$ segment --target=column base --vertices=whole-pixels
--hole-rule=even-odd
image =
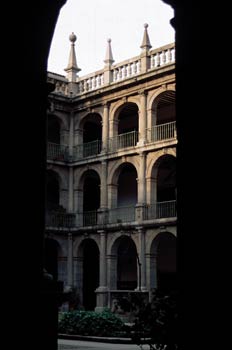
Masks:
[[[98,312],[103,312],[108,306],[108,287],[102,286],[101,286],[97,288],[95,292],[96,294],[97,306],[95,307],[95,311]]]
[[[138,287],[134,290],[137,292],[148,292],[148,290],[145,286],[141,286],[140,288]]]

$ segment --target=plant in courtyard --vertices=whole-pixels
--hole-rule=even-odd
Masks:
[[[152,301],[148,303],[143,303],[138,312],[133,326],[130,333],[133,341],[142,348],[142,344],[148,344],[150,347],[150,349],[161,350],[178,350],[178,343],[177,306],[177,295],[173,293],[169,295],[163,295],[156,290],[153,295]]]
[[[60,317],[58,325],[58,329],[59,333],[68,334],[72,334],[94,336],[119,336],[126,332],[126,327],[121,319],[114,315],[110,310],[107,309],[101,313],[96,312],[92,311],[83,311],[79,310],[67,312],[64,312]]]

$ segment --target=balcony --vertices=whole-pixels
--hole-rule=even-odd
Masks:
[[[66,228],[76,227],[76,214],[71,213],[67,213],[56,211],[52,211],[50,212],[46,212],[45,219],[45,223],[46,227],[50,227],[58,229],[68,229]]]
[[[139,135],[140,134],[136,131],[131,131],[133,132],[123,133],[125,134],[120,134],[112,138],[109,138],[108,143],[108,148],[109,152],[113,152],[130,147],[135,147],[138,141]]]
[[[96,140],[91,142],[90,142],[79,145],[74,146],[73,151],[73,159],[74,161],[85,158],[90,157],[96,156],[97,154],[101,153],[102,145],[102,141],[98,140]]]
[[[172,200],[174,201],[158,202],[153,204],[147,205],[144,207],[143,216],[143,220],[150,220],[155,219],[168,218],[175,217],[177,216],[176,209],[176,200]]]
[[[138,223],[145,225],[160,219],[165,219],[176,218],[177,214],[176,209],[176,200],[171,201],[159,202],[148,205],[134,206],[120,207],[109,209],[102,209],[87,211],[80,213],[68,213],[52,211],[46,213],[46,227],[58,230],[77,229],[85,227],[95,227],[103,225],[118,226],[118,224],[126,224]]]
[[[110,224],[125,223],[130,222],[134,222],[136,217],[136,211],[134,206],[129,206],[131,207],[120,207],[114,208],[109,210],[108,223]]]
[[[68,146],[59,144],[52,143],[48,142],[47,145],[47,158],[48,160],[59,161],[68,161]]]
[[[71,158],[69,155],[69,146],[52,143],[47,143],[47,159],[55,161],[76,161],[88,158],[93,157],[100,154],[102,150],[102,140],[97,140],[77,145],[73,147],[73,155]],[[174,121],[172,122],[155,126],[146,130],[147,132],[147,144],[162,142],[162,141],[175,140],[177,136],[176,129],[176,122]],[[124,133],[108,139],[108,153],[115,152],[133,147],[136,147],[139,140],[139,133],[136,131],[131,131],[133,132]]]
[[[173,121],[173,122],[162,124],[154,126],[151,128],[147,129],[147,141],[148,143],[165,141],[166,140],[175,139],[176,137],[176,121]]]

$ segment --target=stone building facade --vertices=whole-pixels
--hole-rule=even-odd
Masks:
[[[177,143],[175,101],[175,48],[174,43],[152,50],[147,27],[145,23],[140,55],[114,65],[110,39],[108,39],[103,69],[82,77],[77,76],[80,69],[77,64],[75,49],[76,36],[73,32],[69,37],[71,44],[69,60],[65,76],[48,72],[48,82],[54,84],[54,91],[49,94],[49,105],[47,115],[47,155],[45,264],[46,268],[55,278],[64,282],[65,288],[76,288],[80,303],[87,310],[101,310],[106,307],[112,307],[113,300],[129,293],[141,292],[150,297],[154,287],[168,292],[176,288],[176,147]]]

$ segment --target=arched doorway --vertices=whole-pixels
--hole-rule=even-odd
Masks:
[[[176,115],[175,96],[175,91],[165,91],[158,96],[157,105],[156,125],[159,125],[174,122],[176,119]]]
[[[151,288],[157,288],[163,293],[169,294],[177,289],[177,281],[176,258],[176,237],[172,234],[168,232],[159,233],[154,240],[151,247]]]
[[[161,158],[159,164],[157,174],[157,202],[171,201],[176,200],[176,158],[170,155],[166,155]]]
[[[100,205],[100,178],[98,174],[95,170],[88,170],[84,173],[83,178],[83,184],[82,182],[83,188],[83,226],[95,225],[97,222],[97,210],[99,209]]]
[[[82,123],[83,133],[83,157],[87,157],[95,155],[100,153],[101,151],[102,139],[102,120],[101,116],[97,113],[92,113],[87,116],[84,119]]]
[[[96,306],[96,296],[95,291],[99,285],[99,250],[97,244],[91,239],[87,239],[83,241],[83,305],[86,310],[93,310]]]
[[[132,164],[128,163],[126,163],[122,168],[119,175],[118,180],[118,188],[117,205],[118,207],[136,205],[137,201],[137,172],[135,168]]]
[[[138,131],[138,107],[135,103],[129,102],[122,107],[118,116],[118,135],[128,133],[134,131]]]
[[[136,289],[137,285],[137,254],[136,247],[134,243],[130,237],[125,236],[120,239],[118,246],[117,253],[117,290],[132,290]]]

